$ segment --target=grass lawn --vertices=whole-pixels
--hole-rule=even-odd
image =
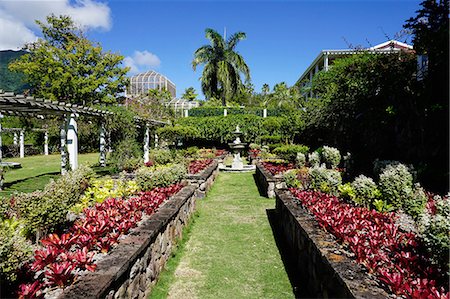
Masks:
[[[18,169],[9,169],[4,173],[5,181],[4,191],[0,191],[0,196],[8,196],[16,191],[25,192],[31,192],[42,188],[48,183],[51,178],[55,178],[60,175],[60,163],[61,159],[59,154],[45,156],[45,155],[30,156],[23,158],[7,158],[2,161],[12,161],[21,163],[22,168]],[[90,153],[88,154],[79,154],[78,158],[79,160],[79,164],[94,164],[98,162],[99,153]]]
[[[207,197],[197,202],[197,212],[188,230],[175,253],[168,263],[153,291],[149,298],[294,298],[294,294],[276,245],[272,231],[267,217],[266,209],[274,209],[274,201],[260,196],[251,173],[221,173]]]

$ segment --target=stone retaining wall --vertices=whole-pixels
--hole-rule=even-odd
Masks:
[[[216,158],[208,167],[199,173],[195,174],[188,174],[186,179],[189,183],[198,187],[196,191],[196,196],[199,198],[203,198],[208,190],[210,189],[219,171],[218,168],[219,162]]]
[[[388,294],[376,284],[375,279],[365,272],[362,267],[353,260],[349,258],[333,236],[322,229],[312,215],[293,201],[293,197],[289,190],[275,190],[276,196],[276,208],[277,222],[282,235],[289,247],[295,264],[295,269],[301,282],[305,287],[309,297],[318,298],[388,298]]]
[[[60,295],[59,299],[80,298],[145,298],[149,295],[151,288],[156,282],[160,273],[171,253],[175,240],[182,237],[182,229],[187,223],[194,211],[197,197],[194,195],[198,186],[190,185],[185,187],[149,217],[141,222],[139,226],[131,231],[108,255],[97,263],[97,270],[81,277],[71,286],[65,289]]]
[[[283,178],[280,176],[274,176],[264,168],[262,164],[258,161],[256,164],[256,169],[255,176],[257,184],[259,189],[262,193],[265,196],[269,198],[275,198],[275,189],[284,187],[283,186]]]

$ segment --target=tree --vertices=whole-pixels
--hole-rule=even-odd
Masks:
[[[202,90],[208,100],[212,97],[222,100],[222,105],[225,106],[227,101],[237,94],[242,84],[241,74],[245,75],[245,81],[250,81],[250,70],[243,58],[235,49],[238,42],[246,38],[245,32],[238,32],[233,34],[225,42],[224,38],[213,29],[206,28],[206,38],[210,40],[211,45],[205,45],[196,50],[194,54],[194,58],[192,64],[194,71],[199,64],[204,64],[201,80]]]
[[[126,74],[129,69],[120,67],[124,57],[110,52],[103,52],[102,47],[87,39],[69,16],[61,16],[49,15],[47,19],[47,24],[37,21],[42,31],[43,38],[35,42],[25,45],[25,49],[30,52],[22,56],[17,60],[9,65],[10,70],[23,73],[26,81],[30,84],[33,95],[54,100],[80,104],[107,103],[116,103],[116,95],[124,91],[127,84]]]
[[[139,98],[135,98],[127,100],[126,105],[140,117],[146,119],[167,120],[173,118],[175,112],[167,104],[171,99],[171,95],[169,91],[165,90],[149,89],[147,96],[143,96]]]
[[[198,95],[193,87],[186,88],[181,98],[186,100],[191,101],[195,100]]]
[[[269,84],[265,83],[264,85],[263,83],[262,89],[262,93],[263,95],[267,95],[270,91],[270,87]]]
[[[449,69],[449,4],[448,0],[426,0],[421,3],[421,8],[417,11],[417,15],[407,20],[404,27],[412,31],[414,48],[418,55],[425,55],[428,59],[428,68],[423,79],[419,82],[423,85],[417,90],[420,106],[422,110],[423,127],[422,130],[425,137],[424,143],[427,144],[428,152],[426,158],[426,169],[429,173],[423,173],[433,182],[436,189],[443,192],[448,192],[449,188]]]

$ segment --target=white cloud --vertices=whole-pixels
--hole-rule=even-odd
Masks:
[[[77,0],[73,1],[67,0],[12,0],[10,1],[0,1],[0,47],[1,49],[22,47],[24,43],[34,41],[36,37],[33,31],[38,29],[35,20],[45,21],[46,16],[50,14],[61,15],[68,15],[72,17],[76,24],[85,29],[94,29],[109,30],[112,24],[111,17],[111,11],[107,4],[96,0]],[[19,34],[18,36],[12,36],[12,32]],[[13,31],[6,30],[11,27]],[[9,26],[4,28],[3,24]]]
[[[25,43],[35,41],[37,38],[33,32],[21,23],[15,20],[0,16],[0,28],[2,28],[0,32],[0,50],[18,50],[22,48]]]
[[[143,51],[135,51],[133,55],[134,56],[129,56],[124,58],[124,64],[126,67],[130,67],[130,73],[137,73],[141,71],[146,71],[150,68],[157,68],[160,66],[161,62],[158,56],[152,53],[145,50]]]

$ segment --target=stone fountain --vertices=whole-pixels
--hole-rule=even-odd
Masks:
[[[240,137],[243,133],[240,130],[239,126],[237,124],[236,129],[234,132],[232,132],[235,137],[235,140],[231,143],[228,144],[233,153],[234,158],[231,166],[219,165],[219,169],[221,170],[228,171],[250,171],[255,170],[255,165],[244,165],[241,155],[242,151],[246,148],[247,143],[245,143],[241,142]]]

